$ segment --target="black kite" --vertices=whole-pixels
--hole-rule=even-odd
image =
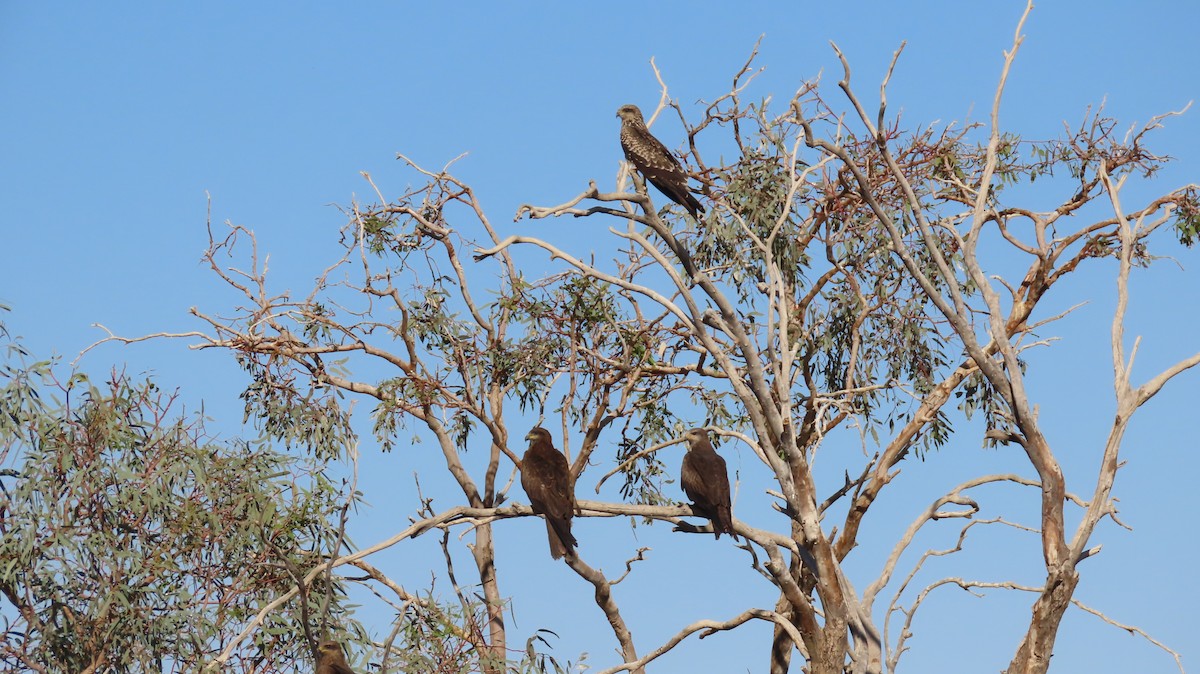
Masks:
[[[683,460],[680,476],[681,486],[686,494],[693,502],[691,507],[695,514],[711,520],[716,538],[720,537],[721,533],[727,533],[737,540],[732,521],[730,487],[726,462],[711,446],[707,430],[698,428],[687,431],[684,435],[688,450]]]
[[[617,115],[621,119],[620,142],[626,158],[646,179],[668,198],[687,209],[694,219],[698,219],[698,214],[704,212],[704,208],[688,189],[687,180],[688,176],[677,158],[657,139],[651,134],[643,119],[642,113],[636,105],[626,104],[618,108]]]
[[[565,456],[554,447],[550,433],[542,427],[535,427],[525,437],[531,442],[521,461],[521,484],[529,498],[533,511],[545,517],[551,554],[554,559],[561,559],[565,553],[573,555],[577,542],[571,532],[571,520],[574,514],[575,501],[571,487],[570,470]]]
[[[316,674],[354,674],[353,670],[349,667],[340,643],[333,641],[325,641],[318,646],[319,657],[316,669]]]

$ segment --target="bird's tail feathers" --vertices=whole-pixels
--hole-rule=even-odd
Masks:
[[[573,554],[578,542],[571,532],[569,520],[560,520],[546,516],[547,531],[551,555],[556,560],[561,558],[566,554]]]

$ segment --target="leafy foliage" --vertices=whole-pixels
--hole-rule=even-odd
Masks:
[[[323,476],[324,464],[275,452],[261,444],[211,441],[200,418],[175,414],[175,397],[151,382],[136,383],[118,373],[102,386],[80,373],[56,384],[50,361],[23,366],[24,349],[11,342],[2,368],[0,454],[6,467],[0,475],[0,594],[4,599],[0,660],[7,669],[64,672],[194,671],[195,664],[211,658],[268,602],[295,585],[284,566],[311,569],[337,541],[336,525],[343,495]],[[361,631],[336,593],[330,601],[316,590],[307,596],[310,624],[305,627],[298,602],[272,615],[253,641],[235,650],[232,662],[255,671],[293,671],[292,663],[309,655],[305,634],[318,632],[331,621]]]

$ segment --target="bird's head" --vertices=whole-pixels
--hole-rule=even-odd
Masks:
[[[341,645],[335,641],[324,641],[318,647],[318,652],[322,655],[332,655],[330,654],[344,655]]]
[[[625,104],[618,109],[616,116],[620,118],[624,121],[635,122],[643,122],[643,117],[641,111],[636,105],[630,104]]]
[[[525,437],[525,439],[531,442],[531,443],[539,439],[547,442],[551,442],[551,437],[549,432],[545,429],[541,427],[534,427],[529,431]]]
[[[708,441],[708,431],[703,428],[694,428],[687,431],[683,434],[683,438],[686,442],[689,450],[693,448],[699,443]]]

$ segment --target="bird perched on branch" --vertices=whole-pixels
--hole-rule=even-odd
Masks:
[[[677,158],[657,139],[651,134],[644,121],[642,113],[636,105],[627,104],[618,108],[617,115],[621,120],[620,141],[626,158],[646,179],[668,198],[687,209],[694,219],[698,219],[698,214],[705,212],[704,208],[688,189],[687,180],[688,176]]]
[[[525,436],[530,444],[522,459],[520,469],[522,486],[529,498],[533,511],[545,517],[551,554],[554,559],[560,559],[565,554],[573,555],[577,542],[571,531],[571,520],[574,514],[575,501],[571,484],[569,467],[565,456],[553,446],[550,433],[545,428],[535,427]]]
[[[349,667],[340,643],[333,641],[325,641],[318,646],[319,657],[316,669],[316,674],[354,674],[353,670]]]
[[[710,443],[707,430],[698,428],[687,431],[684,435],[688,450],[683,460],[680,477],[680,482],[685,493],[693,502],[691,506],[694,513],[711,520],[715,535],[719,539],[721,533],[729,533],[735,541],[739,539],[733,530],[731,507],[730,485],[726,463],[716,452]]]

